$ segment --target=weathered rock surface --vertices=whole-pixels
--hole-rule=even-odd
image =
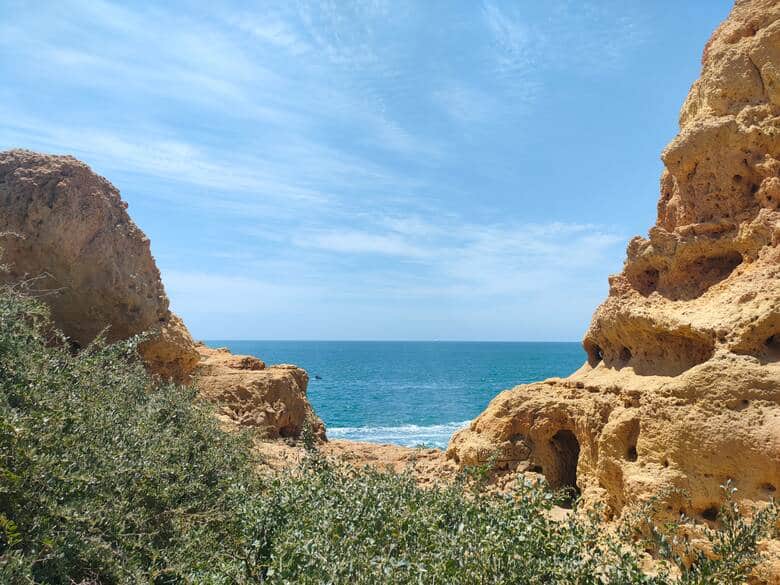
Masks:
[[[664,163],[657,222],[646,239],[637,237],[630,242],[623,272],[610,278],[610,296],[597,310],[583,341],[589,361],[570,377],[516,387],[497,396],[482,415],[452,439],[447,454],[462,464],[473,464],[497,453],[502,467],[542,473],[553,486],[577,486],[586,502],[603,502],[611,515],[619,516],[627,504],[660,495],[670,517],[683,513],[710,521],[721,497],[720,485],[731,479],[741,499],[756,503],[776,496],[780,487],[780,93],[780,3],[776,0],[738,0],[728,19],[716,30],[704,51],[701,77],[693,86],[680,114],[680,132],[661,155]]]
[[[306,397],[308,375],[303,369],[287,364],[275,365],[268,367],[260,360],[251,356],[237,356],[224,349],[212,349],[200,344],[197,348],[201,360],[195,373],[196,383],[201,396],[217,405],[218,415],[223,421],[243,427],[256,428],[265,438],[298,437],[306,421],[311,425],[314,435],[321,439],[325,438],[324,426],[313,410]]]
[[[140,346],[142,357],[153,373],[182,383],[194,381],[205,398],[217,402],[221,414],[239,425],[257,427],[264,436],[298,436],[306,418],[312,418],[315,434],[324,438],[323,424],[314,415],[305,395],[308,376],[299,367],[283,365],[266,368],[263,362],[251,356],[235,356],[226,351],[215,351],[195,344],[183,322],[169,310],[169,303],[146,236],[132,221],[116,187],[71,156],[53,156],[22,150],[0,152],[0,245],[3,251],[2,261],[10,270],[0,273],[0,282],[15,283],[33,278],[29,286],[40,293],[50,306],[55,323],[78,348],[86,345],[102,332],[110,342],[147,332],[150,338]]]
[[[153,336],[140,349],[153,372],[184,382],[199,359],[192,340],[182,321],[169,311],[169,303],[150,249],[150,241],[130,218],[117,189],[83,163],[69,156],[52,156],[21,150],[0,152],[0,230],[3,261],[10,269],[0,277],[5,283],[34,278],[32,288],[44,292],[57,326],[78,346],[85,346],[103,331],[110,342],[149,331]]]
[[[447,459],[444,453],[437,449],[428,449],[410,448],[396,445],[378,444],[344,440],[331,440],[318,446],[321,454],[360,468],[368,466],[382,471],[411,472],[418,484],[422,486],[440,485],[455,481],[460,471],[457,465]],[[283,441],[270,441],[256,440],[255,451],[260,455],[261,469],[272,472],[297,467],[306,456],[306,449],[299,444],[291,445]]]

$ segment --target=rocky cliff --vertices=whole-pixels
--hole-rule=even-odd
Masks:
[[[147,238],[131,219],[117,189],[83,163],[69,156],[53,156],[22,150],[0,152],[0,248],[7,271],[0,271],[0,282],[13,285],[23,282],[50,305],[55,324],[67,335],[75,349],[87,345],[101,333],[111,342],[146,332],[150,337],[139,347],[143,358],[152,373],[183,383],[194,381],[207,399],[220,402],[220,410],[235,413],[230,419],[237,424],[258,427],[268,436],[297,436],[306,417],[314,419],[315,430],[323,435],[321,422],[315,417],[306,397],[307,373],[291,365],[265,369],[256,358],[214,352],[195,344],[183,322],[169,310],[169,303]]]
[[[571,486],[580,490],[585,501],[606,503],[608,515],[619,516],[627,504],[660,494],[671,517],[683,512],[709,522],[717,512],[721,484],[732,479],[742,500],[763,501],[776,496],[780,483],[780,147],[780,3],[775,0],[738,0],[727,20],[714,32],[703,53],[701,78],[695,82],[680,114],[680,132],[661,155],[664,163],[657,222],[647,237],[631,240],[622,274],[611,277],[609,297],[597,310],[583,341],[589,361],[571,377],[516,387],[497,396],[482,415],[452,439],[447,454],[462,464],[479,462],[498,452],[501,467],[543,474],[554,487]]]

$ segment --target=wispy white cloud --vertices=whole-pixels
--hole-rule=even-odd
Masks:
[[[234,316],[264,311],[271,304],[293,315],[298,307],[326,298],[366,307],[415,299],[442,311],[440,298],[463,305],[534,294],[574,286],[576,274],[609,264],[621,235],[606,227],[512,219],[522,209],[500,198],[482,203],[475,192],[508,186],[497,161],[475,159],[483,145],[469,145],[468,136],[491,136],[530,116],[545,89],[545,74],[557,68],[621,62],[622,50],[641,39],[631,18],[608,14],[597,5],[571,6],[556,0],[553,21],[540,27],[528,21],[521,5],[491,1],[468,8],[470,48],[460,47],[456,29],[431,30],[429,7],[415,2],[295,0],[289,3],[192,10],[165,4],[126,4],[104,0],[46,1],[46,19],[27,3],[16,4],[14,15],[0,24],[1,71],[16,83],[0,88],[0,147],[22,146],[77,155],[140,198],[162,197],[194,214],[212,234],[162,250],[164,277],[178,309],[193,315],[207,315],[216,298],[221,310]],[[501,149],[522,150],[523,134],[515,131]],[[188,253],[198,258],[198,269],[184,270],[177,259]],[[431,319],[448,322],[446,311]],[[471,25],[474,16],[482,19],[480,28]]]
[[[647,26],[637,19],[637,12],[629,10],[635,3],[630,1],[623,3],[574,2],[570,0],[559,0],[553,6],[554,10],[545,36],[545,48],[551,64],[559,68],[576,70],[585,75],[595,75],[616,70],[625,63],[626,57],[648,40]]]
[[[305,250],[316,250],[323,253],[393,257],[402,264],[385,263],[386,268],[378,273],[369,263],[364,272],[371,275],[370,290],[376,290],[380,280],[386,280],[381,286],[385,291],[392,290],[404,295],[446,295],[472,294],[477,288],[482,296],[513,294],[523,291],[542,292],[554,284],[576,286],[576,281],[588,272],[610,262],[624,240],[623,234],[604,226],[555,222],[536,224],[515,222],[499,224],[475,224],[455,218],[447,218],[440,221],[425,221],[417,216],[378,221],[361,229],[350,228],[303,232],[293,238],[292,243]],[[413,261],[419,268],[408,276],[403,262]],[[362,278],[356,281],[359,288],[367,282]]]
[[[227,18],[227,22],[234,27],[251,35],[255,40],[285,49],[295,55],[309,52],[314,48],[301,35],[283,20],[274,16],[269,15],[259,16],[250,12],[244,12],[239,15]]]
[[[380,64],[381,58],[379,53],[381,46],[375,42],[375,28],[383,22],[396,4],[377,0],[369,2],[342,2],[310,0],[301,0],[296,2],[297,14],[307,34],[313,41],[317,47],[332,63],[349,68],[366,67]]]
[[[379,234],[356,230],[347,229],[337,230],[317,231],[303,234],[295,239],[295,244],[304,248],[312,248],[330,252],[354,254],[376,254],[396,256],[407,258],[422,258],[430,256],[425,249],[409,243],[397,234]]]
[[[287,169],[288,175],[283,177],[284,170],[267,164],[264,160],[245,155],[226,160],[215,152],[204,152],[199,146],[168,137],[148,133],[141,138],[136,135],[125,137],[119,134],[97,129],[54,126],[41,120],[26,118],[17,115],[13,119],[13,125],[5,131],[0,142],[0,148],[9,148],[19,144],[63,154],[73,154],[101,168],[118,170],[217,190],[221,193],[238,192],[250,192],[264,199],[284,199],[289,205],[298,200],[310,203],[326,199],[328,194],[292,181],[292,169]],[[182,197],[191,197],[185,192]]]
[[[525,22],[520,15],[514,12],[510,13],[493,2],[487,1],[483,5],[483,17],[488,29],[492,35],[495,43],[494,60],[493,66],[497,77],[508,89],[514,98],[517,108],[526,107],[538,98],[543,88],[541,64],[543,37],[538,28],[534,28]]]
[[[542,339],[562,339],[559,325],[539,329],[541,322],[556,319],[540,317],[556,305],[556,314],[574,318],[578,312],[591,312],[605,291],[605,283],[583,277],[589,272],[618,268],[616,251],[622,248],[623,237],[618,231],[601,226],[564,223],[475,225],[463,220],[427,221],[419,217],[397,217],[389,222],[378,221],[362,228],[287,234],[284,261],[244,255],[219,256],[226,262],[220,274],[165,269],[166,281],[176,309],[186,314],[219,316],[221,327],[234,331],[236,336],[263,336],[263,325],[277,328],[267,335],[296,338],[296,329],[284,329],[284,322],[294,323],[302,307],[327,301],[327,310],[307,325],[310,336],[358,338],[458,337],[468,331],[479,337],[515,339],[530,336]],[[221,328],[195,320],[195,331],[206,336],[219,336]],[[402,324],[412,318],[419,327],[413,333]],[[356,256],[374,257],[374,261],[355,263]],[[529,324],[520,324],[525,314]]]
[[[537,73],[555,68],[586,76],[597,75],[617,69],[625,62],[626,57],[648,39],[644,29],[628,11],[628,4],[577,2],[570,0],[552,0],[547,6],[543,23],[530,17],[528,8],[521,5],[500,3],[493,0],[484,0],[483,5],[484,20],[496,42],[495,60],[498,74],[508,81],[516,80],[518,87],[524,88],[526,99],[532,99],[544,89]]]
[[[459,83],[449,83],[433,94],[434,101],[444,109],[450,117],[457,121],[467,123],[482,122],[489,118],[498,114],[498,105],[494,97],[482,90]]]
[[[507,73],[515,71],[522,71],[533,67],[540,51],[538,46],[540,39],[538,30],[536,32],[517,15],[510,14],[493,2],[485,2],[483,6],[483,12],[486,23],[493,34],[500,51],[497,56],[500,63]]]
[[[334,204],[346,189],[379,192],[412,186],[412,181],[396,175],[371,161],[305,138],[289,138],[269,153],[255,153],[250,149],[237,153],[194,142],[186,142],[165,127],[147,124],[132,128],[112,129],[86,126],[80,123],[69,125],[20,113],[17,109],[4,107],[0,102],[0,119],[4,120],[5,129],[0,138],[0,149],[21,145],[53,152],[74,155],[102,169],[137,174],[216,191],[221,197],[206,197],[203,202],[207,206],[244,215],[258,205],[265,211],[262,201],[284,202],[287,207],[327,203]],[[179,195],[183,200],[191,201],[194,195],[183,189]]]
[[[265,279],[256,276],[222,274],[209,272],[168,269],[165,273],[165,284],[167,292],[175,301],[174,310],[184,313],[201,314],[206,311],[233,318],[250,315],[261,307],[273,306],[277,311],[292,310],[302,301],[317,294],[310,287],[283,283],[271,278]]]

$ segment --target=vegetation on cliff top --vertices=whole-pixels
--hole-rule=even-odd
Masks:
[[[52,326],[44,305],[9,289],[0,292],[0,583],[20,583],[441,583],[667,583],[675,580],[663,571],[653,577],[641,571],[641,547],[620,542],[597,518],[577,515],[561,523],[548,518],[554,495],[521,482],[513,494],[485,494],[473,478],[435,489],[419,489],[410,475],[352,469],[322,458],[314,451],[301,468],[271,477],[256,474],[247,437],[221,432],[207,406],[197,403],[194,390],[151,380],[135,357],[136,340],[110,345],[99,341],[74,355]],[[721,530],[710,534],[718,560],[700,557],[688,567],[670,551],[671,567],[680,567],[682,583],[733,583],[741,581],[758,559],[755,545],[772,523],[771,509],[747,524],[729,507]],[[676,549],[657,532],[660,551]]]

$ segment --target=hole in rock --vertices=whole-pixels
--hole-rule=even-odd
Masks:
[[[739,183],[741,182],[743,178],[741,175],[737,174],[733,176],[733,178],[734,182]]]
[[[766,483],[762,484],[761,489],[767,492],[773,493],[776,491],[776,487],[774,484],[770,483]]]
[[[639,420],[633,419],[629,424],[626,430],[625,441],[626,448],[625,453],[625,458],[629,461],[636,462],[638,458],[637,445],[640,432],[640,425]]]
[[[750,328],[739,336],[738,344],[733,349],[734,353],[753,356],[758,358],[762,361],[768,361],[772,362],[780,360],[780,310],[774,307],[764,315],[756,315],[749,320]]]
[[[658,269],[651,268],[641,272],[632,279],[634,288],[643,295],[646,296],[657,290],[660,276]]]
[[[767,338],[764,344],[767,349],[769,353],[772,357],[780,357],[780,333],[776,333]]]
[[[669,461],[668,459],[664,459],[662,463],[662,465],[664,468],[668,468],[669,466]]]
[[[691,331],[670,332],[658,330],[644,335],[637,336],[637,344],[644,346],[642,352],[632,356],[631,365],[637,375],[657,375],[676,376],[689,369],[710,359],[714,351],[714,345],[712,341]],[[606,366],[610,366],[610,359],[605,359]]]
[[[531,473],[532,472],[541,474],[543,473],[543,469],[542,467],[538,465],[535,465],[530,468]]]
[[[706,520],[714,522],[718,520],[719,511],[718,507],[713,505],[705,509],[701,512],[701,516]]]
[[[623,363],[627,363],[631,360],[632,356],[632,353],[630,349],[626,347],[623,347],[620,351],[619,357],[620,359]]]
[[[300,430],[296,427],[291,426],[287,426],[279,429],[279,433],[280,437],[285,438],[292,438],[296,437],[300,434]]]
[[[563,503],[571,504],[579,493],[577,486],[577,468],[580,450],[579,442],[573,432],[562,428],[551,438],[550,443],[553,459],[545,475],[551,487],[555,489],[568,489],[571,494],[571,501]]]
[[[586,340],[584,344],[589,364],[594,367],[604,359],[603,349],[598,345]]]
[[[662,295],[672,300],[690,300],[698,297],[714,285],[726,279],[743,261],[742,255],[735,250],[718,255],[709,257],[701,257],[687,264],[681,266],[672,273],[666,275],[664,285],[658,289]]]

